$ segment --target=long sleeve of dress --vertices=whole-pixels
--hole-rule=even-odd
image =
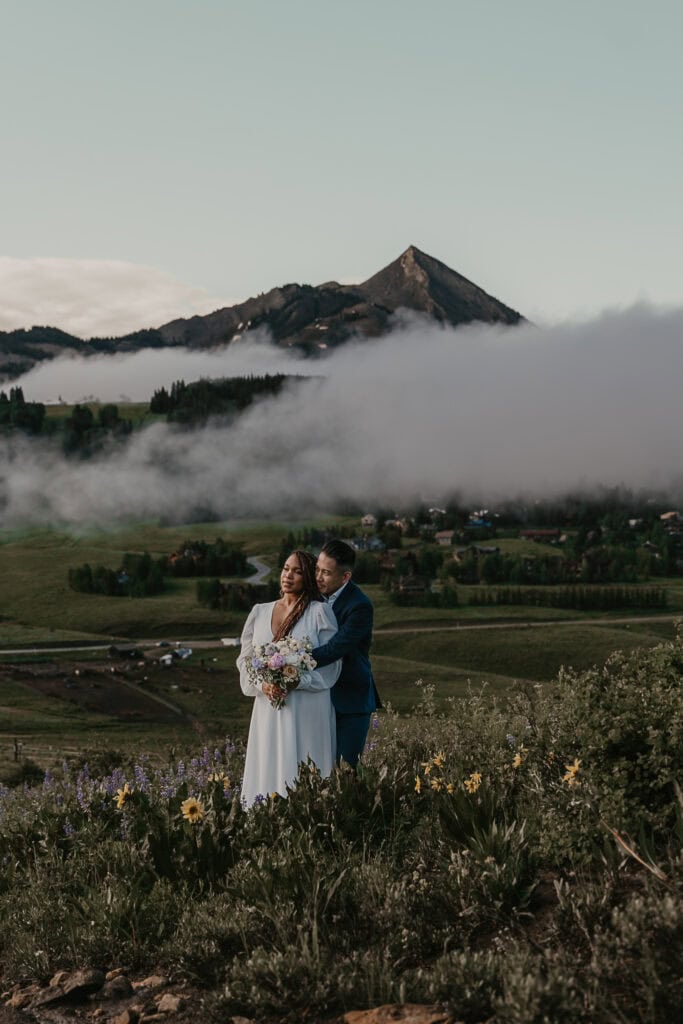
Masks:
[[[239,670],[240,686],[242,691],[246,696],[255,697],[261,692],[260,688],[251,680],[246,667],[253,655],[253,644],[254,624],[257,613],[256,604],[251,610],[244,626],[241,636],[241,651],[236,663]]]
[[[342,664],[340,659],[330,664],[312,671],[303,673],[297,689],[301,691],[320,691],[331,689],[338,679]],[[321,646],[325,644],[336,634],[338,627],[332,610],[327,604],[319,603],[315,605],[315,625],[318,639],[311,638],[315,646]]]

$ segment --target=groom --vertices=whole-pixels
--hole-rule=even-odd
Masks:
[[[342,658],[341,674],[331,692],[336,717],[337,758],[355,767],[364,747],[372,713],[381,703],[374,683],[369,657],[373,620],[373,606],[369,599],[351,579],[355,561],[355,550],[342,540],[331,540],[324,544],[317,559],[316,580],[322,596],[332,608],[339,627],[338,632],[328,643],[313,650],[312,656],[320,668]]]

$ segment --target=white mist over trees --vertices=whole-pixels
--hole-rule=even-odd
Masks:
[[[274,514],[303,515],[351,501],[362,506],[396,505],[455,492],[496,498],[521,494],[543,497],[581,487],[608,486],[680,488],[682,478],[683,404],[679,395],[683,376],[683,310],[661,311],[639,306],[589,322],[540,329],[528,324],[512,328],[477,325],[452,329],[410,317],[384,339],[347,344],[322,361],[302,361],[268,345],[244,343],[213,353],[144,352],[124,359],[68,361],[69,370],[78,370],[79,386],[107,401],[115,397],[102,386],[109,368],[116,367],[116,388],[123,371],[149,399],[154,388],[170,384],[169,373],[189,379],[267,372],[315,373],[315,380],[291,382],[278,396],[256,403],[231,426],[212,424],[186,433],[160,423],[134,434],[127,445],[90,461],[68,461],[41,443],[12,439],[0,451],[0,513],[4,526],[47,523],[104,525],[131,518],[192,515],[199,507],[220,518]],[[39,369],[58,378],[67,360]],[[27,399],[34,399],[29,376],[22,381]]]

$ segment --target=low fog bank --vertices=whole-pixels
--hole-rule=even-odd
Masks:
[[[67,355],[38,364],[31,370],[4,388],[21,387],[27,400],[49,404],[95,401],[108,402],[148,402],[155,390],[164,387],[169,389],[173,382],[180,380],[188,382],[200,379],[278,373],[295,373],[300,374],[316,372],[316,363],[305,359],[299,354],[277,348],[264,331],[251,333],[248,341],[235,342],[206,351],[192,350],[180,347],[142,350],[133,354],[113,355],[94,355],[87,358]]]
[[[454,491],[492,501],[519,494],[538,498],[611,485],[683,493],[683,404],[679,393],[683,379],[683,310],[663,312],[640,306],[575,326],[498,328],[480,325],[455,330],[419,320],[405,321],[387,338],[345,346],[326,360],[304,366],[326,377],[292,382],[281,394],[252,406],[231,428],[213,424],[185,434],[161,423],[134,435],[126,448],[89,462],[71,462],[36,444],[14,443],[0,455],[0,506],[3,525],[54,523],[73,525],[108,524],[131,518],[195,516],[200,508],[218,517],[280,514],[299,516],[353,502],[364,508],[402,506],[419,499],[435,500]],[[276,368],[300,372],[305,368],[279,352]]]

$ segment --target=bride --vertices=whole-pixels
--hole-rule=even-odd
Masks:
[[[332,609],[321,601],[315,578],[316,559],[308,552],[296,550],[287,558],[280,576],[281,596],[278,601],[254,605],[248,617],[241,636],[241,652],[237,662],[242,693],[255,699],[249,731],[241,800],[247,807],[275,792],[284,797],[296,780],[300,764],[310,758],[324,777],[331,773],[335,757],[335,717],[329,691],[339,676],[341,661],[303,674],[297,688],[289,694],[283,707],[275,710],[268,698],[276,696],[277,687],[267,682],[255,683],[246,671],[255,647],[291,635],[300,639],[307,637],[314,647],[326,644],[338,630]]]

